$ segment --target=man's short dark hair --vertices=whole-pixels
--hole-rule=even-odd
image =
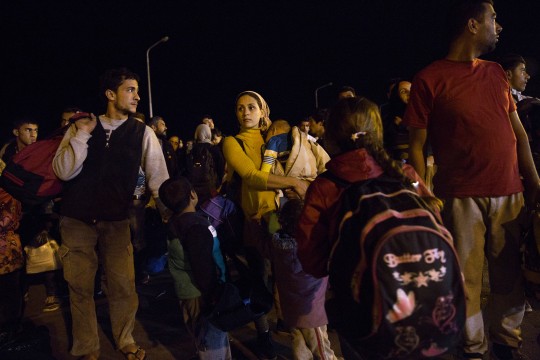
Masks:
[[[11,129],[19,129],[22,125],[26,124],[30,124],[39,126],[38,122],[32,118],[30,117],[21,117],[13,121],[13,128]]]
[[[286,234],[293,235],[296,233],[297,225],[304,206],[303,200],[299,199],[291,199],[285,203],[279,211],[278,215],[278,219],[282,229]]]
[[[513,70],[518,66],[521,64],[526,64],[524,58],[520,55],[512,53],[508,53],[500,57],[497,62],[501,65],[504,70]]]
[[[161,120],[163,120],[163,117],[161,116],[154,116],[148,121],[147,125],[151,127],[153,127],[151,126],[157,127],[158,122]]]
[[[315,110],[310,116],[316,123],[320,123],[321,122],[324,124],[328,118],[329,114],[329,110],[326,108],[322,108]]]
[[[180,213],[188,206],[193,188],[191,184],[188,179],[182,176],[180,176],[175,178],[171,178],[162,183],[159,189],[159,197],[165,206],[171,210],[175,213]]]
[[[140,83],[140,77],[135,73],[126,68],[119,68],[117,69],[111,69],[102,74],[100,78],[100,94],[106,98],[105,95],[106,90],[111,90],[116,92],[121,84],[126,80],[135,80]]]
[[[72,106],[71,106],[63,109],[62,113],[72,113],[82,112],[82,110],[80,108]]]
[[[491,0],[455,0],[451,5],[447,14],[446,26],[447,38],[450,43],[457,38],[463,31],[469,19],[473,18],[480,21],[485,9],[485,4],[489,4],[493,6],[494,2]]]

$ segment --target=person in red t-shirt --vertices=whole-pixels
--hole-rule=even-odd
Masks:
[[[427,139],[431,143],[438,171],[434,179],[434,193],[445,200],[443,220],[452,233],[464,273],[467,296],[467,320],[464,332],[464,357],[481,359],[488,348],[480,304],[482,284],[482,265],[485,255],[488,261],[491,296],[487,311],[490,326],[489,333],[492,352],[496,358],[515,358],[521,344],[520,327],[523,316],[525,300],[520,264],[520,224],[524,208],[523,185],[529,193],[528,202],[534,202],[539,186],[538,175],[534,166],[527,137],[516,111],[505,73],[498,64],[476,58],[494,49],[503,28],[496,22],[496,14],[491,0],[473,0],[459,3],[449,13],[450,47],[446,58],[434,62],[417,74],[413,81],[410,101],[403,120],[410,130],[409,161],[422,177],[425,173],[424,145]]]

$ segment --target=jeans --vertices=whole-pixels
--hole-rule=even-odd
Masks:
[[[198,356],[200,360],[230,360],[232,357],[227,333],[218,329],[209,323],[201,314],[201,307],[200,298],[185,299],[180,302],[184,320],[187,330],[192,338],[197,349]]]
[[[99,350],[99,341],[94,299],[94,280],[98,266],[98,249],[107,283],[107,294],[113,338],[118,348],[122,348],[135,342],[132,336],[138,304],[138,299],[135,287],[134,277],[133,248],[130,240],[129,221],[102,221],[95,224],[90,224],[68,217],[63,217],[60,222],[60,230],[63,241],[60,251],[63,261],[64,276],[69,286],[72,321],[73,345],[71,355],[80,356]]]

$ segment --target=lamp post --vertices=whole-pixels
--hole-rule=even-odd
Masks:
[[[155,43],[148,48],[146,52],[147,74],[148,88],[149,110],[149,114],[151,119],[153,117],[152,100],[151,89],[150,68],[149,54],[150,50],[161,43],[165,42],[169,40],[169,36],[165,36]]]
[[[331,82],[324,85],[318,87],[315,91],[315,108],[318,109],[318,92],[319,90],[333,85],[333,83]]]

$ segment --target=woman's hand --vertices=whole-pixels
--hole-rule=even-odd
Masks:
[[[292,188],[286,189],[285,190],[285,194],[287,198],[291,199],[295,198],[304,199],[306,191],[310,184],[310,182],[308,181],[295,178],[290,179],[294,179]]]
[[[267,190],[282,189],[287,197],[287,198],[291,199],[295,198],[304,199],[305,195],[307,189],[310,184],[310,182],[306,180],[302,180],[294,177],[276,175],[272,174],[268,174]]]

